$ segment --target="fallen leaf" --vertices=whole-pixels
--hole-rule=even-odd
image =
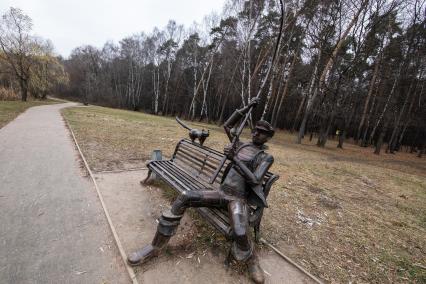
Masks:
[[[87,273],[87,271],[76,271],[77,276],[78,275],[81,275]]]
[[[192,258],[194,256],[195,252],[192,253],[185,257],[188,259]]]

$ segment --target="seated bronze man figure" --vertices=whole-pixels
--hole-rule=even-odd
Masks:
[[[264,283],[263,271],[254,252],[253,245],[248,232],[249,220],[249,205],[263,206],[267,205],[261,186],[265,175],[273,162],[273,157],[265,152],[266,146],[264,145],[274,134],[274,130],[267,121],[258,121],[252,133],[252,141],[247,143],[237,142],[236,147],[226,146],[224,151],[226,156],[232,161],[225,171],[224,177],[219,190],[184,191],[173,203],[171,209],[163,213],[159,220],[156,234],[151,244],[129,255],[128,262],[132,265],[138,265],[159,254],[174,234],[186,209],[190,207],[227,207],[232,227],[233,241],[231,248],[231,254],[235,260],[246,262],[252,279],[256,283]],[[235,134],[233,128],[249,110],[258,103],[258,99],[253,99],[248,106],[235,111],[225,123],[224,128],[231,142]]]

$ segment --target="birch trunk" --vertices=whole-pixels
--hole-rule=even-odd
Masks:
[[[159,86],[159,70],[155,70],[158,68],[154,67],[154,83],[153,81],[154,87],[154,113],[157,114],[158,114],[159,99],[160,95]]]
[[[392,132],[391,137],[389,141],[387,150],[391,153],[394,153],[396,142],[396,136],[399,131],[401,119],[405,111],[411,92],[413,85],[413,81],[415,80],[412,80],[408,91],[402,107],[399,114],[394,126],[394,128]]]
[[[279,114],[281,111],[285,97],[287,96],[289,84],[293,71],[296,61],[297,57],[297,53],[295,53],[293,57],[293,59],[290,68],[288,72],[288,76],[285,84],[284,89],[279,102],[278,107],[275,111],[275,107],[274,106],[275,113],[273,113],[272,120],[271,119],[273,127],[276,127]]]
[[[365,119],[367,114],[368,106],[371,97],[373,93],[374,88],[377,77],[378,72],[381,59],[377,58],[375,63],[374,72],[372,78],[370,82],[369,90],[365,101],[363,110],[359,126],[358,127],[357,135],[355,141],[358,141],[360,137],[362,129],[364,125]]]
[[[376,93],[373,93],[372,104],[370,108],[370,110],[366,119],[366,124],[364,128],[364,133],[359,146],[366,147],[371,144],[371,141],[372,137],[370,136],[368,144],[367,141],[367,137],[368,131],[370,127],[370,121],[374,111],[375,113],[375,104],[377,100],[376,99]]]
[[[193,95],[189,111],[188,116],[189,117],[193,120],[195,116],[195,107],[196,101],[195,101],[198,88],[197,87],[197,71],[196,67],[197,63],[197,58],[198,57],[194,56],[194,73],[193,78],[194,82],[193,87]]]
[[[305,103],[307,95],[305,91],[302,88],[302,99],[297,110],[296,114],[291,131],[292,134],[297,125],[301,111]]]
[[[382,112],[374,127],[370,136],[370,141],[374,136],[376,131],[389,105],[390,100],[393,95],[394,94],[398,79],[401,71],[401,67],[400,67],[394,80],[394,82],[391,90],[389,94],[386,102]]]
[[[168,100],[168,93],[169,83],[171,75],[171,61],[169,58],[167,61],[167,69],[165,85],[164,97],[162,109],[163,114],[167,112]]]
[[[213,61],[212,64],[210,64],[209,72],[206,80],[204,81],[203,79],[203,100],[202,107],[200,115],[200,121],[202,120],[203,114],[204,113],[207,120],[209,120],[208,116],[207,105],[206,101],[207,97],[208,88],[210,80],[213,65]]]
[[[412,108],[416,99],[416,95],[415,93],[410,104],[409,108],[407,112],[407,118],[400,136],[398,140],[398,145],[401,145],[407,128],[409,123],[410,123],[411,119],[411,114]],[[422,85],[422,87],[420,93],[421,94],[422,94],[424,86],[424,82]]]
[[[299,131],[296,142],[297,144],[301,144],[301,141],[304,136],[305,132],[306,125],[308,117],[309,117],[312,106],[313,101],[312,97],[316,97],[317,88],[314,89],[315,83],[319,68],[319,66],[321,58],[321,50],[320,50],[317,61],[314,68],[314,72],[312,74],[310,84],[307,95],[306,96],[308,100],[307,103],[304,114]]]

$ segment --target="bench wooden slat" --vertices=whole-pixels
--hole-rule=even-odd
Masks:
[[[184,172],[182,173],[180,168],[178,168],[172,164],[166,162],[164,166],[168,169],[173,173],[175,177],[179,178],[180,177],[190,185],[188,186],[191,186],[193,190],[199,190],[205,188],[206,188],[206,186],[200,182],[189,175],[188,173]]]
[[[200,144],[192,143],[191,141],[184,139],[179,142],[182,143],[178,146],[182,147],[181,146],[192,148],[197,150],[195,151],[206,153],[211,157],[216,159],[219,160],[224,156],[224,154],[217,151],[208,147],[199,145]]]
[[[230,237],[230,226],[224,223],[213,214],[212,214],[210,209],[208,208],[196,208],[197,211],[211,224],[218,230],[228,238]]]
[[[230,220],[228,215],[228,211],[224,209],[214,208],[209,208],[213,213],[214,214],[219,218],[226,224],[229,226],[230,224]]]
[[[190,175],[185,173],[182,171],[179,172],[177,169],[174,169],[175,166],[167,163],[156,163],[155,167],[161,170],[162,175],[166,176],[167,174],[167,177],[173,179],[171,180],[176,180],[179,185],[180,191],[187,190],[198,190],[197,186],[194,186],[193,180],[192,180]]]
[[[179,157],[179,153],[177,156],[181,159],[175,161],[175,163],[180,165],[193,174],[195,178],[200,178],[204,181],[208,183],[211,177],[215,171],[212,169],[202,168],[202,165],[200,165],[196,162],[193,163],[199,167],[192,167],[187,163],[190,163],[190,160],[185,157]],[[216,180],[217,185],[221,179],[223,175],[223,171],[222,170],[219,174],[217,179]]]
[[[206,154],[201,156],[195,156],[191,154],[193,150],[181,149],[175,154],[175,159],[184,159],[188,161],[194,162],[194,168],[207,169],[205,170],[212,172],[213,174],[220,164],[221,160],[217,159],[213,161],[211,157]],[[183,146],[179,147],[182,148],[186,148]],[[222,174],[223,174],[223,169],[221,170]]]
[[[159,163],[154,163],[156,164],[151,166],[153,167],[151,169],[159,176],[163,179],[173,188],[179,191],[180,192],[182,192],[186,190],[192,190],[186,186],[179,180],[175,179],[175,177],[165,170],[164,169]]]

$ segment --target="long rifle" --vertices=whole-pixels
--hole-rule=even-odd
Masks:
[[[272,60],[271,64],[269,65],[267,73],[263,81],[261,86],[258,91],[256,98],[259,98],[264,88],[269,77],[270,72],[274,67],[276,63],[277,56],[280,46],[282,36],[282,32],[284,21],[284,8],[282,0],[280,0],[281,16],[280,27]],[[245,126],[252,112],[254,105],[252,105],[249,109],[244,118],[242,122],[238,128],[236,133],[232,140],[231,144],[231,148],[234,149]],[[219,166],[214,173],[209,181],[210,184],[213,184],[218,175],[223,167],[226,161],[227,157],[223,157]]]

